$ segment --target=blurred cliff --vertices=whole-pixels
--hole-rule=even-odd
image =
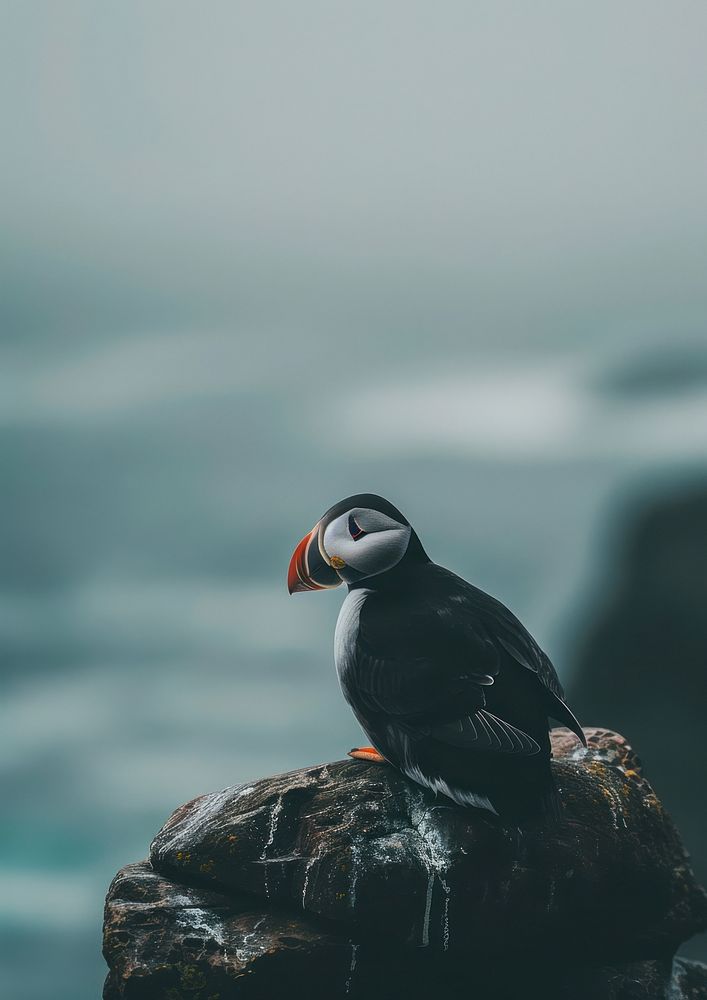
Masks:
[[[625,511],[614,527],[613,543],[604,557],[606,573],[595,609],[588,613],[589,623],[579,651],[571,691],[574,708],[585,722],[598,719],[610,727],[621,725],[628,738],[641,748],[645,770],[674,817],[692,857],[697,877],[707,883],[707,798],[704,787],[707,758],[705,713],[707,698],[707,478],[686,484],[656,490]],[[707,942],[703,939],[687,946],[687,952],[707,958]]]

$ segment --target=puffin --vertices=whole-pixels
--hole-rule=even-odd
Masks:
[[[585,735],[567,703],[553,664],[515,615],[499,601],[429,558],[409,520],[393,504],[376,494],[356,494],[333,505],[295,547],[288,569],[289,594],[334,588],[346,583],[348,590],[335,629],[334,660],[343,695],[371,744],[349,751],[353,759],[393,765],[415,783],[443,795],[461,807],[484,810],[513,825],[561,820],[561,804],[550,766],[549,718],[567,726],[586,747]]]

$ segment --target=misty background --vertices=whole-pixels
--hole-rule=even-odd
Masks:
[[[632,739],[706,879],[703,727],[707,649],[707,62],[704,58],[707,9],[702,3],[338,2],[4,1],[0,6],[2,124],[0,426],[3,479],[0,569],[0,959],[0,993],[14,1000],[88,1000],[99,995],[104,972],[99,946],[103,896],[116,869],[146,855],[150,839],[176,806],[202,792],[341,756],[361,739],[332,671],[332,635],[341,593],[288,597],[284,579],[292,547],[325,509],[351,492],[382,492],[409,515],[431,556],[500,598],[516,612],[551,656],[583,723],[615,726]]]

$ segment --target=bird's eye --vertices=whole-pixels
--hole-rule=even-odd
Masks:
[[[366,533],[358,524],[353,516],[354,515],[349,515],[348,522],[348,527],[351,537],[355,541],[363,537]]]

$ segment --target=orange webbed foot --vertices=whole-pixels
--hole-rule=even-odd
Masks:
[[[369,746],[365,747],[354,748],[347,753],[353,759],[385,764],[388,761],[373,747]]]

